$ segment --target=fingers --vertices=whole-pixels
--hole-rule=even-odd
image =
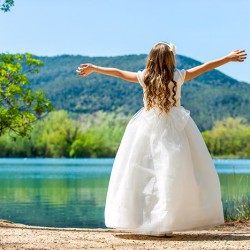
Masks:
[[[86,72],[84,71],[85,70],[79,67],[78,68],[76,71],[79,76],[85,76],[86,74]]]
[[[247,58],[246,56],[240,56],[236,58],[236,61],[241,62],[245,61]]]
[[[242,54],[245,53],[246,55],[245,50],[238,50],[237,49],[236,54],[240,55],[238,54]]]
[[[240,58],[243,59],[247,59],[247,54],[243,54],[245,55],[241,55]]]
[[[88,70],[91,65],[92,64],[86,63],[84,64],[80,64],[80,65],[77,69],[76,71],[79,76],[81,76],[85,77],[86,76],[90,73],[89,70]]]
[[[88,64],[80,64],[80,65],[77,69],[76,71],[79,76],[83,76],[83,77],[88,75],[86,74],[85,70],[88,66]]]
[[[241,62],[245,61],[247,58],[247,52],[246,54],[245,50],[236,50],[235,49],[234,54],[235,52],[234,61]]]
[[[82,71],[80,70],[83,70],[87,68],[87,66],[79,66],[78,69],[78,70]]]
[[[242,62],[246,60],[246,56],[245,58],[240,58],[236,61]]]
[[[77,74],[80,76],[87,76],[85,71],[80,70],[76,70]]]
[[[238,55],[238,61],[241,62],[242,62],[247,59],[247,53],[245,53],[245,50],[241,50]]]

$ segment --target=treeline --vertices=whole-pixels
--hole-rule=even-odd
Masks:
[[[15,140],[8,134],[0,137],[0,157],[80,157],[114,157],[116,153],[130,117],[122,115],[118,113],[107,113],[99,111],[91,115],[87,114],[77,116],[62,110],[52,112],[43,120],[37,122],[33,130],[29,139],[16,138]],[[250,125],[246,123],[243,118],[226,118],[226,119],[216,122],[212,130],[203,132],[204,139],[213,157],[236,158],[250,158]]]
[[[0,137],[0,157],[50,157],[54,158],[61,157],[113,157],[117,150],[126,125],[128,121],[127,117],[113,113],[98,112],[92,115],[82,115],[74,119],[70,117],[68,112],[62,110],[49,113],[49,114],[44,120],[38,121],[33,130],[29,139],[16,138],[15,140],[7,134]]]
[[[212,156],[216,157],[239,158],[250,158],[250,124],[247,123],[245,119],[241,118],[227,118],[216,122],[212,130],[210,131],[206,131],[202,133],[204,139]]]

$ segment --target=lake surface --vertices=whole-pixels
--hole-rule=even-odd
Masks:
[[[0,219],[4,219],[19,223],[33,225],[57,227],[100,228],[105,228],[104,221],[104,209],[107,189],[112,166],[114,159],[26,159],[9,159],[2,158],[0,161]],[[244,196],[250,197],[250,160],[214,160],[215,165],[220,178],[223,203],[227,203],[234,199],[239,199]]]

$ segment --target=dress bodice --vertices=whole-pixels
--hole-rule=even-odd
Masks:
[[[176,69],[174,73],[174,80],[176,81],[177,85],[177,89],[175,97],[176,101],[176,106],[180,106],[181,104],[181,87],[184,82],[185,77],[186,73],[186,72],[183,68],[182,70]],[[145,70],[141,71],[138,71],[137,73],[137,77],[140,84],[143,88],[144,90],[145,86],[145,85],[143,81],[143,78]],[[170,85],[170,92],[173,88],[174,84],[171,80]],[[144,106],[146,107],[146,102],[145,93],[143,97]],[[170,102],[173,103],[173,101],[174,100],[170,99]],[[172,92],[171,92],[171,96],[172,96]]]

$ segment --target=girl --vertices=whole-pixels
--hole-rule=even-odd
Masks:
[[[219,179],[213,162],[199,130],[190,116],[190,112],[181,106],[181,88],[183,83],[213,69],[232,61],[243,62],[247,56],[244,50],[235,50],[226,56],[187,70],[180,70],[176,68],[175,59],[175,45],[164,42],[160,42],[152,47],[148,57],[145,70],[136,72],[130,72],[112,68],[101,67],[90,64],[81,64],[77,71],[79,76],[85,77],[94,72],[121,78],[127,81],[138,83],[142,86],[144,106],[132,117],[127,126],[114,162],[108,188],[105,210],[105,223],[107,227],[130,230],[136,233],[158,236],[162,236],[175,231],[198,229],[223,224],[224,220]]]

